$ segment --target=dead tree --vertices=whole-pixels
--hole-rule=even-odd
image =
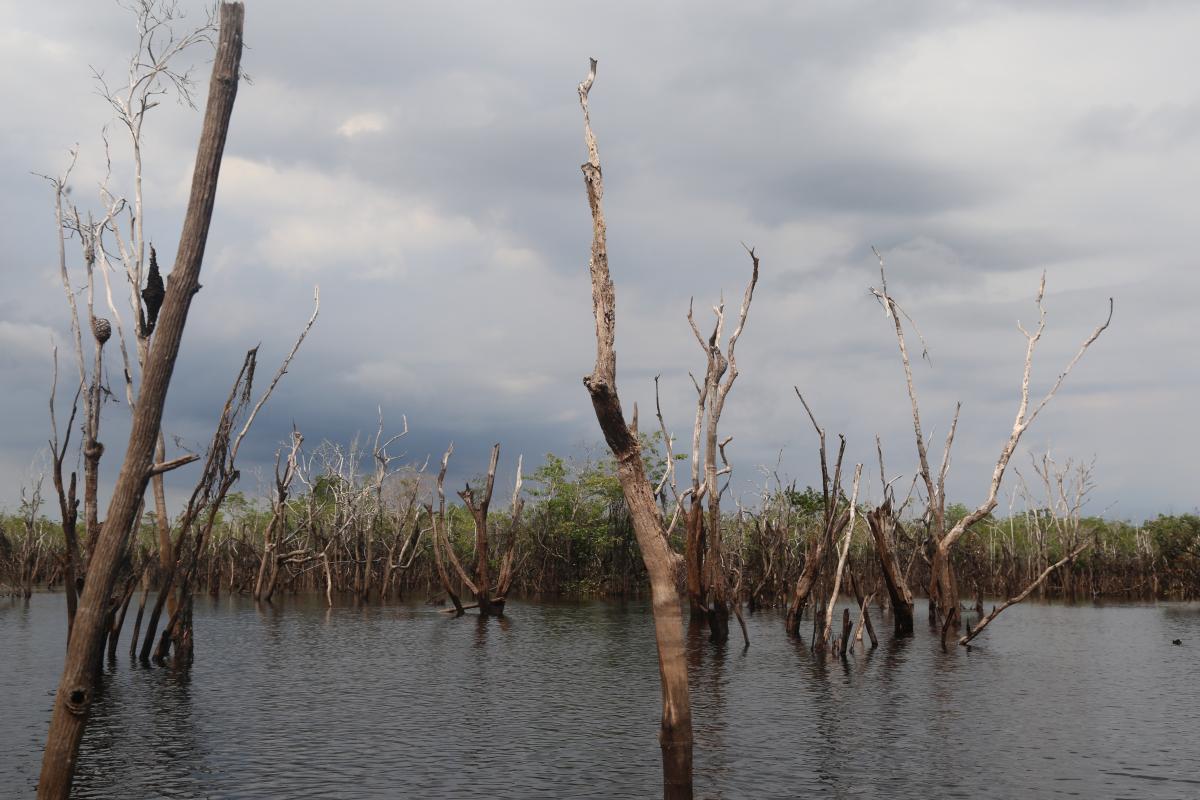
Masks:
[[[133,195],[129,199],[112,196],[106,185],[101,188],[102,199],[112,218],[107,230],[116,245],[130,295],[137,368],[144,373],[153,335],[164,296],[164,286],[153,245],[148,247],[145,231],[145,207],[143,189],[143,128],[147,112],[159,104],[160,98],[170,90],[193,109],[192,92],[194,84],[190,70],[178,71],[172,63],[181,53],[199,44],[211,42],[214,30],[211,18],[194,30],[178,35],[173,27],[182,15],[172,5],[146,2],[136,5],[138,45],[129,62],[125,86],[111,88],[101,73],[96,75],[100,93],[109,103],[129,138],[133,167]],[[108,279],[109,264],[106,250],[98,248],[108,302],[115,321],[124,366],[126,397],[131,410],[136,404],[130,361],[125,342],[125,331]],[[161,568],[166,569],[172,560],[163,473],[151,477]],[[164,436],[159,431],[155,456],[158,461],[166,460]],[[115,221],[124,216],[128,233]]]
[[[503,602],[494,608],[491,593],[491,585],[488,560],[488,512],[493,491],[499,455],[499,444],[495,444],[492,449],[482,497],[477,498],[469,483],[459,494],[471,514],[474,523],[476,560],[475,583],[472,590],[475,594],[480,616],[499,615],[503,613]]]
[[[712,332],[706,340],[696,324],[691,303],[688,312],[688,322],[697,341],[706,356],[706,369],[702,385],[692,378],[697,394],[697,410],[693,434],[691,506],[687,518],[687,548],[685,552],[689,579],[689,598],[693,613],[698,599],[709,624],[712,641],[721,642],[728,640],[729,594],[723,556],[720,503],[724,489],[717,486],[720,476],[731,472],[725,457],[725,448],[731,437],[718,440],[718,426],[727,396],[738,375],[735,347],[744,328],[759,274],[759,259],[752,247],[748,249],[752,264],[752,276],[745,291],[736,326],[723,353],[721,339],[725,322],[724,300],[712,308],[716,318]],[[700,511],[701,499],[707,499],[707,528],[700,530],[704,523]],[[703,485],[700,482],[701,445],[703,427]],[[717,465],[718,449],[723,465],[720,469]],[[700,586],[692,586],[696,575],[700,578]]]
[[[968,625],[967,634],[959,639],[959,644],[965,646],[975,638],[1004,610],[1023,601],[1055,571],[1068,564],[1073,563],[1078,556],[1091,545],[1091,542],[1084,542],[1069,553],[1059,561],[1046,567],[1035,580],[1026,587],[1020,594],[1007,600],[1000,607],[993,607],[992,611],[980,620],[977,626],[973,628]]]
[[[997,497],[1006,468],[1023,434],[1061,387],[1067,376],[1086,351],[1109,325],[1112,317],[1113,303],[1110,297],[1107,318],[1086,339],[1043,397],[1031,405],[1030,384],[1033,355],[1044,331],[1046,314],[1043,304],[1045,289],[1045,273],[1041,278],[1035,301],[1038,312],[1038,324],[1031,333],[1018,323],[1018,328],[1027,341],[1018,406],[1010,435],[1002,448],[993,471],[986,499],[973,510],[947,530],[945,510],[945,483],[960,405],[956,409],[945,443],[940,468],[935,476],[930,467],[910,361],[905,341],[901,315],[911,320],[887,291],[883,257],[875,250],[880,268],[881,288],[870,290],[883,306],[887,317],[893,324],[903,366],[910,403],[919,462],[919,472],[926,491],[928,525],[933,551],[929,589],[931,623],[942,621],[943,630],[957,626],[960,614],[959,594],[951,563],[951,552],[956,542],[975,524],[991,513],[998,503]]]
[[[882,577],[893,609],[894,631],[896,636],[911,636],[914,631],[914,601],[905,572],[900,565],[896,549],[896,533],[900,525],[899,519],[900,509],[894,508],[894,495],[891,483],[885,477],[881,444],[877,435],[876,442],[879,459],[881,483],[883,487],[883,500],[879,506],[867,512],[866,517],[873,539]]]
[[[825,431],[819,425],[799,390],[794,389],[817,433],[819,441],[819,456],[822,475],[822,528],[810,546],[790,601],[785,623],[787,634],[798,638],[801,618],[820,573],[827,549],[851,521],[851,509],[843,506],[844,497],[841,486],[841,472],[846,443],[844,437],[839,435],[839,448],[832,478],[828,468]]]
[[[137,375],[145,373],[152,335],[165,293],[152,246],[147,274],[142,166],[143,127],[147,113],[170,91],[182,102],[192,106],[193,81],[189,70],[181,71],[174,65],[182,53],[200,43],[211,43],[215,29],[210,15],[201,26],[180,34],[176,28],[183,16],[173,3],[146,0],[132,6],[139,42],[128,62],[127,79],[123,87],[110,86],[102,74],[94,72],[98,93],[107,100],[129,137],[132,161],[133,195],[128,198],[114,194],[110,184],[113,160],[106,128],[103,138],[107,168],[99,186],[100,218],[64,206],[67,182],[78,151],[72,150],[70,164],[62,177],[50,179],[56,191],[56,219],[58,223],[60,275],[67,294],[84,408],[81,445],[83,466],[83,548],[76,546],[74,499],[59,473],[56,483],[68,538],[65,568],[81,581],[99,530],[98,472],[104,448],[99,439],[101,404],[114,393],[103,382],[104,345],[114,337],[119,348],[126,404],[132,415],[138,402]],[[67,230],[78,238],[86,272],[86,324],[94,339],[90,371],[86,368],[79,315],[68,274],[63,239]],[[108,254],[115,246],[128,288],[136,352],[136,369],[130,358],[123,316],[115,299],[110,272],[116,272]],[[162,471],[150,478],[154,493],[161,565],[165,570],[171,558]],[[73,622],[76,586],[67,589],[69,625]],[[97,315],[97,293],[102,290],[109,317]],[[159,431],[155,461],[166,462],[163,438]]]
[[[1070,458],[1060,467],[1047,452],[1038,457],[1031,455],[1033,469],[1039,480],[1043,494],[1041,500],[1037,500],[1018,470],[1020,490],[1026,505],[1025,517],[1029,531],[1038,544],[1038,568],[1043,569],[1049,565],[1048,542],[1052,535],[1063,553],[1073,552],[1080,545],[1082,509],[1093,488],[1092,464],[1076,462]],[[1063,593],[1071,603],[1077,599],[1072,560],[1063,565]],[[1039,585],[1039,596],[1044,596],[1046,584]]]
[[[578,89],[589,161],[581,165],[594,228],[589,265],[591,280],[597,351],[593,372],[584,378],[599,425],[616,462],[618,476],[650,581],[662,690],[662,711],[660,735],[663,762],[664,796],[670,800],[691,799],[693,737],[680,604],[675,582],[679,558],[670,547],[652,486],[646,474],[636,427],[626,423],[616,385],[615,324],[615,293],[608,266],[605,217],[603,209],[603,181],[597,144],[590,125],[588,97],[596,75],[596,60],[591,60],[589,73]]]
[[[499,577],[494,589],[491,580],[489,556],[488,515],[499,454],[499,443],[493,446],[482,497],[477,497],[469,482],[459,494],[472,517],[474,525],[476,564],[474,579],[464,569],[449,538],[449,532],[445,518],[444,493],[442,486],[446,464],[453,446],[446,453],[438,482],[439,511],[435,529],[441,528],[440,542],[435,537],[435,560],[443,586],[455,605],[455,613],[460,617],[465,610],[478,608],[481,617],[503,615],[507,596],[515,573],[516,533],[524,503],[520,495],[522,483],[521,474],[523,459],[519,457],[516,482],[512,499],[511,518],[506,552],[501,558]],[[449,561],[462,585],[466,586],[476,598],[475,603],[463,607],[454,591],[442,558]]]
[[[172,549],[174,557],[162,577],[158,598],[152,610],[139,656],[143,664],[149,663],[160,616],[171,597],[175,586],[179,586],[178,601],[169,606],[167,623],[154,653],[155,662],[163,663],[171,645],[184,641],[186,649],[177,649],[177,665],[190,665],[192,656],[191,622],[190,611],[186,611],[182,621],[186,638],[178,638],[176,630],[179,621],[180,603],[190,608],[191,582],[202,550],[209,538],[218,513],[227,493],[240,476],[235,463],[240,446],[257,416],[284,375],[319,314],[319,290],[314,290],[314,311],[267,387],[248,413],[235,438],[233,432],[237,420],[250,403],[254,375],[257,364],[257,347],[248,351],[218,420],[202,471],[178,524],[178,531]],[[190,552],[183,546],[190,541],[195,542]]]
[[[959,644],[966,646],[984,630],[1004,610],[1025,600],[1034,590],[1044,587],[1046,580],[1056,571],[1071,567],[1079,556],[1092,545],[1091,541],[1080,542],[1080,523],[1082,506],[1092,487],[1090,464],[1075,464],[1070,460],[1060,469],[1046,452],[1040,460],[1033,458],[1034,470],[1042,480],[1046,493],[1045,513],[1039,514],[1034,506],[1027,513],[1027,519],[1038,543],[1038,555],[1043,561],[1038,565],[1044,567],[1038,576],[1020,593],[1010,598],[980,619],[975,627],[967,626],[967,634],[959,639]],[[1054,530],[1065,555],[1053,565],[1045,562],[1046,527]],[[1028,503],[1034,498],[1022,478],[1022,490]],[[1066,592],[1073,601],[1073,583]]]
[[[518,534],[521,524],[521,518],[524,506],[524,499],[521,494],[523,482],[523,455],[519,455],[518,459],[515,484],[510,507],[510,521],[505,552],[501,562],[495,593],[496,599],[502,611],[518,567],[516,556],[518,548]]]
[[[199,289],[199,275],[213,208],[220,165],[240,73],[244,7],[239,3],[224,3],[220,9],[220,33],[187,213],[184,220],[176,264],[166,291],[154,341],[147,358],[139,400],[134,413],[128,446],[92,557],[53,710],[38,788],[39,798],[67,798],[70,793],[79,745],[94,697],[93,689],[108,605],[123,552],[148,481],[154,470],[154,452],[169,384],[175,364],[191,300]]]
[[[283,449],[277,449],[275,461],[275,492],[271,499],[272,515],[264,531],[264,540],[262,556],[253,594],[255,600],[269,600],[273,594],[282,556],[279,545],[283,539],[287,518],[287,499],[298,468],[297,456],[304,437],[293,427],[290,450],[282,471],[280,468]]]
[[[427,506],[432,526],[431,534],[435,565],[444,590],[453,604],[456,615],[461,617],[465,612],[462,602],[453,586],[445,565],[446,551],[453,556],[453,547],[448,541],[444,484],[449,459],[453,452],[453,443],[451,443],[444,455],[436,482],[436,489],[438,497],[438,506],[435,514],[432,505]]]
[[[823,632],[824,642],[828,643],[831,634],[833,617],[839,593],[854,530],[859,485],[861,479],[862,465],[857,463],[852,486],[852,492],[848,507],[848,520],[839,549],[837,565],[833,577],[833,585],[828,602]],[[848,637],[849,619],[847,610],[846,622],[843,627],[843,636],[837,648],[838,653],[846,652],[848,645]]]
[[[421,536],[431,529],[421,527],[420,512],[421,508],[417,501],[422,485],[422,477],[428,465],[428,459],[425,464],[404,479],[408,484],[403,503],[399,505],[394,520],[395,530],[391,543],[388,547],[386,561],[381,579],[380,602],[384,601],[391,595],[393,579],[396,570],[406,570],[411,567],[417,555]]]
[[[68,611],[68,642],[72,631],[77,610],[78,594],[77,578],[81,573],[77,531],[78,507],[76,473],[71,471],[69,484],[65,484],[63,476],[64,464],[77,411],[80,391],[76,391],[69,418],[60,443],[55,410],[58,373],[57,347],[53,347],[54,368],[49,401],[51,428],[50,450],[52,461],[52,478],[59,504],[60,521],[64,537],[64,553],[62,559],[63,581]],[[59,191],[61,197],[61,183]]]

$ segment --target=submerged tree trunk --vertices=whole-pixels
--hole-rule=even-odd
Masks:
[[[492,449],[483,496],[477,501],[469,484],[459,494],[464,501],[472,516],[475,530],[476,561],[475,592],[480,616],[503,615],[503,604],[493,604],[488,558],[488,538],[487,521],[490,503],[493,492],[499,453],[499,444],[495,444]]]
[[[134,413],[128,447],[92,557],[53,710],[38,788],[39,798],[67,798],[70,794],[79,746],[94,697],[94,682],[110,597],[125,546],[154,464],[153,459],[167,393],[192,298],[199,289],[199,276],[216,194],[217,180],[239,76],[244,7],[239,3],[224,3],[220,9],[220,33],[189,203],[176,258],[143,379],[141,394]]]
[[[896,522],[893,516],[892,501],[890,497],[886,497],[883,504],[867,513],[867,521],[873,537],[883,579],[893,610],[895,636],[912,635],[914,630],[913,618],[914,606],[913,598],[895,552],[893,534]]]
[[[706,548],[702,500],[693,493],[690,500],[689,507],[684,513],[685,520],[685,560],[687,587],[690,615],[694,618],[704,618],[706,611],[705,607],[704,556]]]
[[[639,440],[625,419],[616,387],[615,324],[615,293],[608,266],[601,166],[588,112],[588,95],[596,74],[596,62],[593,58],[587,79],[578,87],[589,159],[582,167],[593,224],[590,269],[597,350],[594,371],[584,379],[600,426],[617,465],[617,473],[650,581],[662,692],[662,712],[660,729],[665,799],[688,800],[692,797],[692,763],[693,741],[690,701],[682,626],[682,609],[674,578],[679,558],[670,547],[650,482],[646,475]]]
[[[935,547],[930,569],[929,600],[931,609],[931,619],[935,624],[938,618],[942,619],[945,626],[957,627],[960,617],[960,602],[957,585],[950,557],[948,540],[944,539]],[[936,616],[932,613],[936,610]]]

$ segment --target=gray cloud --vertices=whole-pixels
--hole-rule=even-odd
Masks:
[[[393,430],[406,413],[413,431],[402,447],[418,461],[456,440],[456,481],[479,471],[496,439],[509,457],[568,451],[600,438],[579,379],[593,359],[586,262],[590,228],[578,167],[584,156],[575,87],[593,54],[602,62],[591,105],[605,168],[613,274],[618,286],[620,379],[627,406],[652,407],[654,375],[661,373],[666,418],[685,439],[694,401],[687,373],[703,363],[684,317],[692,295],[702,319],[719,296],[736,305],[750,268],[740,242],[758,246],[764,273],[738,357],[742,372],[725,414],[739,491],[749,492],[783,449],[783,471],[814,481],[813,436],[790,387],[799,384],[829,431],[845,430],[854,460],[871,461],[878,432],[892,471],[912,472],[913,452],[902,376],[888,324],[866,288],[879,280],[872,243],[889,258],[889,286],[926,333],[934,363],[916,368],[928,426],[943,435],[956,401],[964,402],[950,489],[957,499],[978,500],[1012,419],[1024,345],[1015,320],[1031,321],[1038,275],[1048,270],[1048,328],[1034,379],[1045,388],[1116,297],[1115,323],[1029,434],[1028,447],[1097,460],[1096,507],[1131,516],[1196,505],[1188,471],[1200,433],[1190,412],[1200,375],[1182,345],[1195,328],[1189,301],[1200,289],[1192,258],[1190,197],[1200,172],[1192,41],[1198,13],[1191,5],[931,3],[902,9],[862,4],[697,4],[343,5],[262,1],[248,8],[246,68],[254,80],[239,92],[204,275],[168,405],[166,428],[192,445],[204,443],[244,350],[260,341],[263,368],[274,367],[308,314],[313,284],[322,285],[322,317],[246,448],[246,475],[265,468],[294,420],[312,443],[373,433],[379,406]],[[12,504],[45,437],[49,337],[67,340],[48,189],[28,171],[56,171],[73,142],[82,145],[74,196],[88,204],[103,166],[98,134],[109,113],[89,82],[87,64],[119,73],[132,30],[120,8],[84,2],[0,6],[15,23],[0,35],[0,81],[11,111],[0,124],[1,214],[10,233],[0,257],[0,366],[6,390],[0,397],[0,503]],[[147,121],[147,229],[168,260],[182,216],[199,115],[167,102]],[[125,410],[106,409],[108,452],[119,452]],[[124,151],[114,136],[118,185],[129,188]]]

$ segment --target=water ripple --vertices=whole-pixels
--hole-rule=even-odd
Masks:
[[[644,604],[510,604],[509,618],[481,623],[411,606],[325,609],[320,598],[287,599],[281,608],[259,608],[240,598],[196,599],[197,662],[189,675],[120,664],[107,670],[81,755],[75,794],[80,798],[213,797],[633,798],[660,793],[657,729],[659,691],[652,625]],[[699,633],[688,638],[696,739],[696,795],[724,800],[799,796],[927,798],[1196,797],[1200,792],[1200,707],[1196,647],[1170,647],[1173,637],[1200,644],[1200,606],[1164,604],[1153,606],[1070,607],[1029,605],[1010,611],[973,650],[943,653],[926,631],[839,662],[785,639],[779,617],[763,613],[748,618],[753,646],[715,648]],[[38,595],[31,602],[0,600],[0,795],[31,796],[62,654],[64,603],[59,595]]]

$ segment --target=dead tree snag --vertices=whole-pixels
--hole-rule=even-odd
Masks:
[[[669,800],[689,800],[692,796],[692,763],[693,735],[680,602],[675,583],[678,557],[669,545],[652,486],[647,478],[639,441],[624,418],[616,384],[615,326],[616,322],[615,293],[608,266],[605,217],[603,209],[603,179],[596,141],[590,124],[588,97],[596,75],[596,60],[592,59],[587,77],[578,88],[589,160],[581,166],[594,228],[589,265],[591,280],[597,351],[593,372],[583,379],[604,437],[617,463],[617,472],[650,581],[662,690],[662,712],[660,734],[663,761],[664,795]]]
[[[165,296],[152,348],[147,359],[140,397],[134,413],[128,446],[92,557],[52,715],[38,788],[39,798],[67,798],[70,793],[79,746],[93,698],[95,674],[108,607],[120,560],[152,470],[165,400],[192,298],[199,289],[200,270],[214,205],[218,175],[239,77],[244,7],[239,3],[224,3],[220,10],[220,34],[188,207],[174,269]]]
[[[1031,405],[1030,384],[1033,356],[1045,328],[1045,273],[1041,278],[1035,301],[1038,312],[1038,324],[1031,333],[1018,323],[1018,328],[1027,341],[1018,406],[1010,435],[1002,448],[993,471],[986,499],[973,510],[947,530],[945,511],[945,483],[960,406],[956,409],[944,447],[941,466],[935,478],[930,466],[911,367],[905,340],[901,316],[911,320],[887,291],[883,257],[874,250],[879,263],[881,283],[879,289],[872,288],[871,292],[884,307],[886,317],[893,322],[909,395],[921,477],[926,490],[929,535],[933,546],[929,591],[931,624],[942,620],[943,641],[946,629],[957,626],[960,614],[959,594],[950,559],[953,546],[971,527],[992,512],[998,503],[997,498],[1006,468],[1023,434],[1058,391],[1068,375],[1086,351],[1111,323],[1113,303],[1110,297],[1107,318],[1086,339],[1043,397]]]

